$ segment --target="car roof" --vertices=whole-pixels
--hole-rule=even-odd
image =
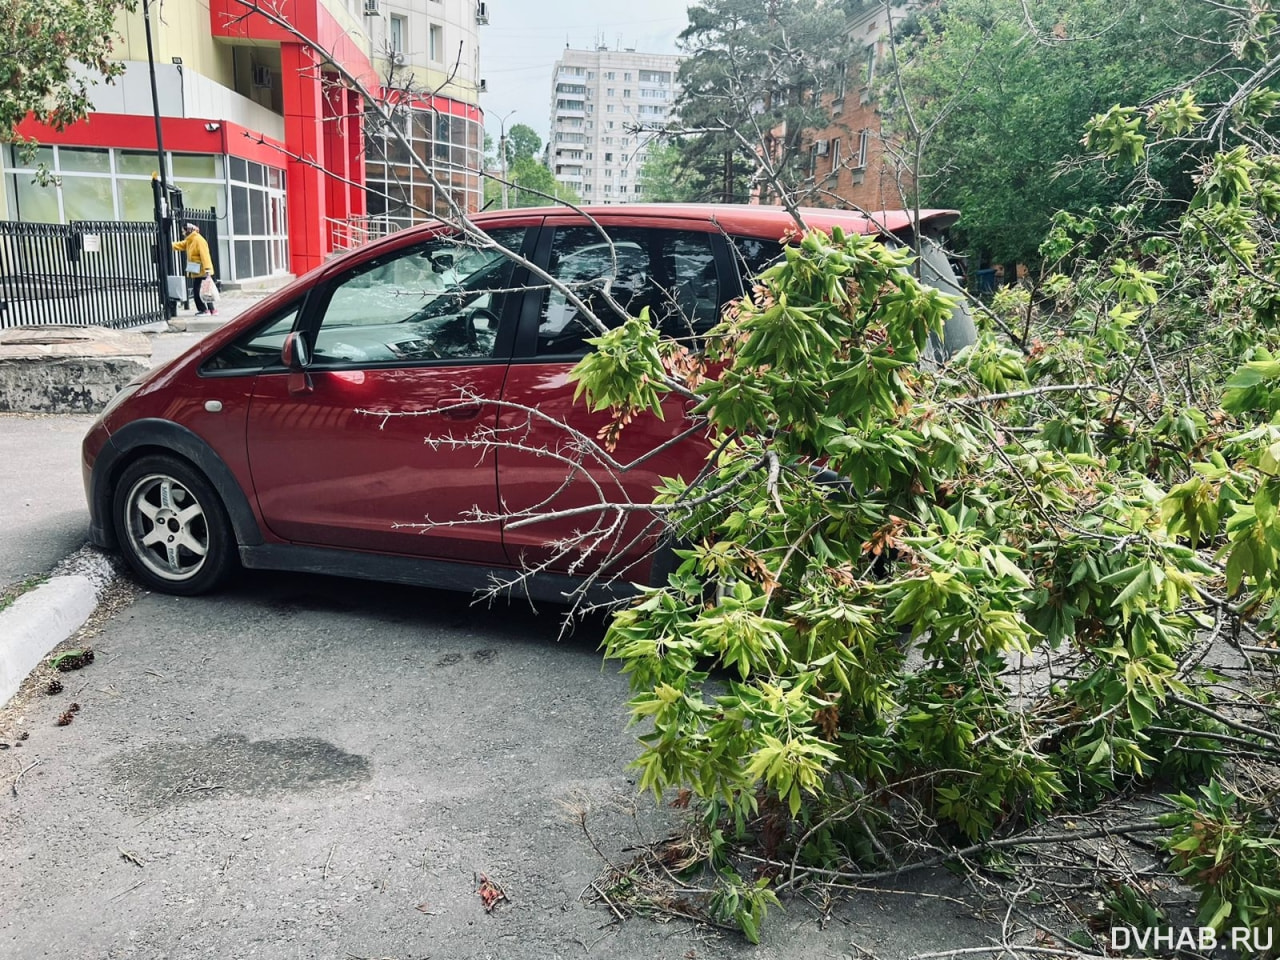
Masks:
[[[520,216],[541,216],[550,220],[586,216],[617,223],[632,220],[663,219],[688,219],[714,223],[730,234],[778,238],[796,229],[795,219],[785,207],[773,205],[694,203],[637,204],[534,207],[476,213],[471,219],[479,226]],[[910,228],[917,218],[910,210],[853,211],[801,206],[798,211],[808,227],[828,230],[837,224],[847,231],[894,234]],[[940,231],[954,224],[959,218],[959,211],[930,208],[919,210],[919,222],[928,231]]]
[[[641,227],[650,222],[671,226],[682,221],[714,225],[730,236],[778,240],[797,232],[796,220],[784,206],[737,204],[652,203],[636,204],[527,207],[479,212],[469,217],[474,224],[484,230],[528,225],[559,220],[581,222],[584,215],[612,227]],[[847,231],[864,234],[901,235],[918,219],[911,211],[889,210],[862,212],[800,206],[799,213],[810,228],[829,230],[838,225]],[[442,219],[430,219],[390,234],[323,265],[307,277],[314,282],[322,276],[400,249],[445,231],[452,232],[455,228]],[[929,208],[919,210],[918,220],[925,235],[940,233],[959,219],[959,211]]]

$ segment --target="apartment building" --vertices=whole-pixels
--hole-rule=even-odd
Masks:
[[[601,46],[589,51],[566,48],[553,70],[548,163],[557,181],[572,189],[587,203],[614,204],[645,201],[640,173],[650,144],[656,143],[655,133],[670,121],[678,92],[677,71],[682,58],[676,55],[640,53],[633,49],[613,50]]]
[[[821,101],[830,123],[806,132],[809,170],[814,188],[807,201],[824,206],[848,205],[867,210],[895,209],[903,206],[903,174],[886,148],[873,96],[877,70],[888,54],[889,15],[901,19],[915,2],[906,0],[888,11],[882,4],[850,20],[847,28],[854,56],[836,71],[829,90],[823,93]]]
[[[289,29],[252,10],[243,0],[167,0],[163,7],[152,0],[150,16],[166,177],[188,207],[214,208],[218,215],[218,259],[223,279],[242,281],[306,272],[347,243],[369,215],[421,220],[441,202],[410,166],[404,148],[367,121],[367,103],[333,65],[339,64],[379,100],[395,102],[415,152],[434,167],[440,180],[468,210],[480,207],[483,118],[479,106],[479,28],[488,20],[488,3],[475,0],[283,0]],[[152,178],[160,169],[142,8],[118,16],[116,58],[126,66],[120,79],[94,86],[90,116],[58,132],[28,117],[18,131],[42,144],[34,161],[27,163],[13,146],[0,144],[0,216],[15,220],[66,223],[75,220],[152,220]],[[56,175],[53,184],[33,182],[38,163]],[[294,29],[327,53],[320,55]]]

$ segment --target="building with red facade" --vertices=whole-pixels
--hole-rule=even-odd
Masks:
[[[359,86],[381,102],[397,102],[397,122],[405,121],[412,147],[442,184],[467,210],[479,208],[483,117],[480,107],[478,27],[488,20],[487,4],[471,0],[279,0],[271,5],[288,26],[254,10],[254,0],[170,0],[162,8],[152,3],[151,26],[167,179],[188,207],[215,208],[218,216],[218,257],[222,279],[242,283],[305,273],[332,254],[369,236],[427,216],[440,202],[430,178],[413,168],[371,113]],[[58,132],[30,118],[18,130],[41,143],[30,162],[12,145],[0,147],[0,218],[63,223],[79,220],[152,220],[152,179],[160,166],[141,6],[117,19],[122,77],[94,86],[92,110],[86,119]],[[41,163],[55,177],[44,184],[34,174]]]

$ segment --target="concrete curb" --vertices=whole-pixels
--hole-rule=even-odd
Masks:
[[[4,706],[17,691],[28,675],[51,650],[81,627],[96,608],[99,598],[114,579],[115,572],[106,556],[87,546],[64,560],[55,570],[51,579],[18,598],[10,607],[0,613],[0,706]]]

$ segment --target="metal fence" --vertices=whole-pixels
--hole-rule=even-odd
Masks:
[[[0,221],[0,328],[53,324],[96,325],[123,328],[164,320],[165,313],[158,290],[155,223],[137,222],[77,221],[67,224]]]

